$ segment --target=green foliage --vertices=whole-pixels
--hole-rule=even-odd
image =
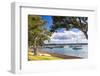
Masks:
[[[50,32],[45,28],[44,27],[44,26],[46,22],[42,19],[41,18],[40,16],[30,15],[28,17],[28,42],[29,46],[33,46],[34,47],[43,45],[44,40],[48,40],[50,35]]]
[[[66,28],[66,30],[73,29],[71,28],[76,28],[83,32],[87,39],[88,39],[87,30],[88,32],[88,23],[87,22],[88,18],[86,17],[70,17],[66,16],[68,17],[62,16],[52,16],[53,20],[53,27],[52,25],[51,29],[52,27],[51,32],[54,32],[56,29],[61,28]]]

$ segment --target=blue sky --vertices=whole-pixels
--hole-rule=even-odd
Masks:
[[[43,20],[44,19],[46,22],[46,24],[45,25],[48,30],[50,30],[51,25],[52,27],[53,21],[51,16],[41,16]]]
[[[53,23],[52,16],[42,16],[40,17],[46,21],[45,27],[49,30],[50,30],[50,26],[51,27]],[[62,29],[58,29],[57,32],[63,32],[67,29],[64,28],[60,28]],[[78,29],[74,28],[72,29],[69,30],[71,31],[76,32],[80,31]]]

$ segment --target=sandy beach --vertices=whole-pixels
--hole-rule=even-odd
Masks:
[[[29,52],[28,50],[28,59],[29,61],[36,60],[57,60],[61,59],[59,60],[66,59],[83,59],[80,57],[73,56],[60,54],[56,53],[53,53],[41,50],[40,48],[38,51],[38,55],[36,56],[34,56],[34,54],[31,48]]]
[[[58,57],[64,59],[83,59],[80,57],[72,56],[68,55],[64,55],[55,53],[46,52],[42,51],[38,51],[42,54],[50,54],[51,56]]]

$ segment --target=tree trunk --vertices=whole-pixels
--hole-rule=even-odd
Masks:
[[[86,39],[88,39],[88,35],[86,31],[83,31],[84,35],[85,35]]]
[[[33,52],[34,54],[32,55],[38,55],[38,48],[37,47],[33,47]]]

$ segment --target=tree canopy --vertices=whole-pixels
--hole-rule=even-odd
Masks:
[[[70,17],[66,16],[52,16],[53,22],[53,24],[51,28],[51,32],[54,32],[56,29],[61,28],[66,28],[66,30],[73,29],[71,28],[76,28],[83,32],[87,40],[88,38],[88,33],[87,35],[88,27],[88,18],[86,17],[73,17],[75,16],[72,17],[68,16]]]

